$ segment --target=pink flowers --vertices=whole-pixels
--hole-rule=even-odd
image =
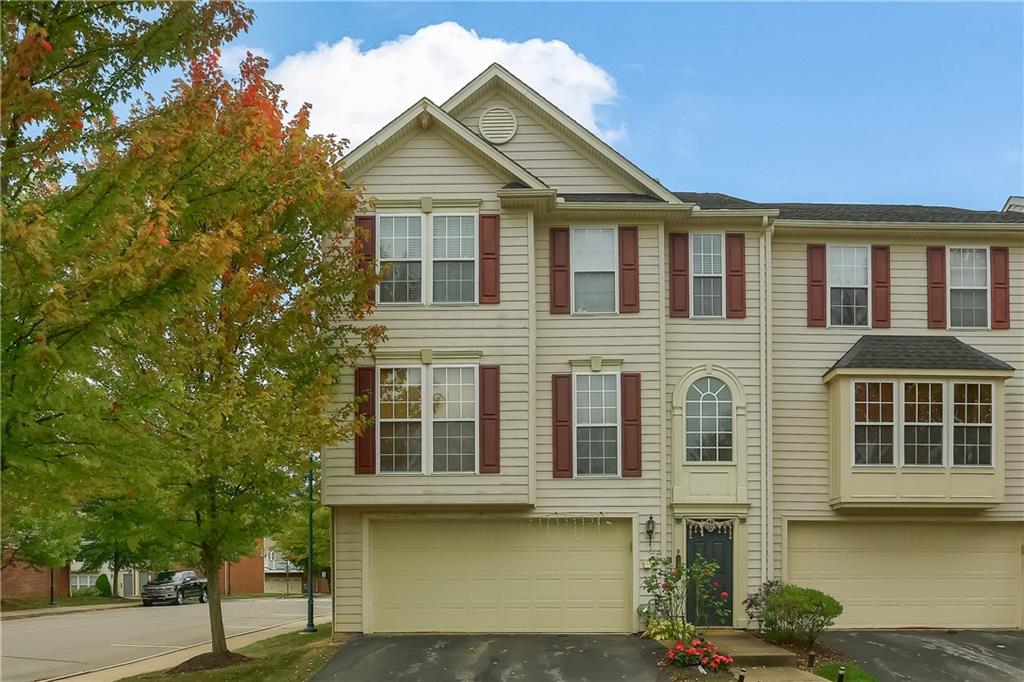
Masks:
[[[660,585],[662,589],[667,591],[670,587],[670,585],[668,582],[664,582]]]
[[[718,652],[716,645],[703,639],[694,638],[688,647],[682,642],[676,642],[663,658],[660,663],[661,667],[672,665],[684,667],[702,665],[714,671],[725,671],[733,662],[732,658]]]
[[[722,591],[720,595],[723,600],[726,599],[728,599],[729,595],[729,593],[725,591]]]

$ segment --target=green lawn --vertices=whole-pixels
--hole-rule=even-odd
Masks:
[[[105,597],[97,595],[74,595],[70,597],[57,599],[56,607],[81,606],[126,603],[133,603],[133,600],[116,597]],[[4,611],[20,611],[34,609],[50,608],[48,595],[40,597],[8,598],[0,600],[0,608]]]
[[[331,642],[331,627],[323,624],[315,634],[292,633],[267,639],[240,649],[238,653],[253,658],[253,661],[222,669],[171,675],[161,672],[126,678],[126,682],[305,682],[324,666],[340,645]]]
[[[834,681],[838,679],[839,666],[845,667],[845,682],[879,682],[876,678],[861,669],[851,662],[843,662],[841,663],[833,663],[816,667],[814,673],[828,680]]]

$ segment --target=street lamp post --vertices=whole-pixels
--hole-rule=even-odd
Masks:
[[[308,479],[308,537],[307,560],[307,623],[302,633],[315,633],[317,629],[314,624],[313,576],[313,539],[314,496],[313,483],[313,464],[312,453],[310,456]]]
[[[54,569],[51,566],[50,571],[50,599],[49,606],[56,606],[55,573]]]

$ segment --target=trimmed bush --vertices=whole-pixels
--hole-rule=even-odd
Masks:
[[[99,595],[104,597],[108,597],[112,596],[111,584],[106,574],[100,574],[95,584],[95,588]]]
[[[836,599],[818,590],[792,585],[783,585],[765,597],[761,610],[762,625],[767,639],[777,642],[795,642],[811,648],[822,631],[833,624],[835,620],[843,611],[843,607]]]

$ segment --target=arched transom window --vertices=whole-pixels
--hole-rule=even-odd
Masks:
[[[731,390],[723,381],[713,377],[706,377],[695,380],[690,386],[686,395],[686,462],[729,462],[733,460],[733,407]]]

